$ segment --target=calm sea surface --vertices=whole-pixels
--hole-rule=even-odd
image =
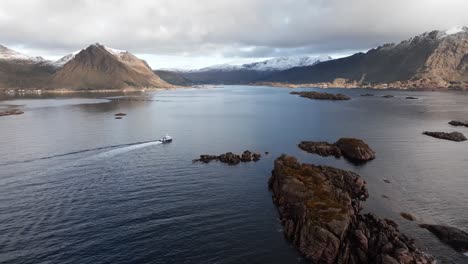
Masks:
[[[274,159],[283,153],[294,155],[304,162],[332,166],[355,171],[367,180],[371,196],[366,204],[366,210],[397,221],[404,232],[417,239],[420,246],[438,258],[441,263],[468,263],[468,258],[443,245],[435,237],[412,222],[401,219],[399,212],[411,212],[422,222],[452,225],[468,232],[468,144],[439,140],[421,134],[424,130],[468,132],[468,128],[452,128],[447,122],[454,119],[468,120],[468,94],[460,92],[417,92],[350,90],[331,89],[326,91],[345,93],[353,98],[349,101],[313,101],[289,94],[289,89],[265,87],[223,86],[203,89],[183,89],[121,96],[96,94],[82,95],[0,98],[0,105],[21,105],[25,115],[0,117],[0,263],[301,263],[305,262],[283,237],[280,223],[267,186]],[[333,142],[341,137],[358,137],[365,140],[377,153],[377,159],[362,166],[355,166],[341,159],[325,158],[303,152],[295,146],[302,140],[321,140]],[[229,151],[238,152],[247,150],[271,153],[258,162],[229,166],[217,163],[192,165],[192,160],[202,154],[215,154]],[[168,133],[175,138],[173,143],[161,145],[154,141]],[[122,120],[113,119],[116,112],[128,113]],[[376,93],[376,97],[359,97],[368,92]],[[416,96],[419,100],[406,100],[405,96]],[[394,98],[381,98],[385,94],[393,94]]]

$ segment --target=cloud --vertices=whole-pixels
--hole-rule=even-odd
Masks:
[[[446,29],[461,25],[468,25],[468,1],[462,0],[304,0],[146,0],[4,0],[0,7],[0,43],[12,46],[21,46],[25,49],[40,51],[52,55],[64,54],[84,47],[92,43],[99,42],[116,48],[129,50],[135,53],[171,56],[258,57],[268,57],[308,53],[316,54],[345,52],[351,50],[363,50],[388,42],[395,42],[423,32],[435,29]]]

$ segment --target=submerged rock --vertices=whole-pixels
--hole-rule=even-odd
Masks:
[[[468,121],[463,122],[461,121],[450,121],[449,124],[453,126],[463,126],[468,127]]]
[[[314,153],[323,156],[330,156],[341,157],[342,155],[340,148],[335,145],[336,144],[331,144],[327,142],[319,142],[307,141],[303,141],[297,146],[301,149],[305,151],[310,153]]]
[[[375,152],[363,141],[359,139],[353,138],[341,138],[334,144],[339,147],[344,157],[350,160],[359,162],[363,162],[375,159]]]
[[[0,111],[0,116],[17,115],[18,115],[24,114],[24,112],[18,109],[10,109],[6,110]]]
[[[440,225],[436,225],[422,224],[421,227],[426,229],[433,233],[436,236],[443,242],[449,245],[457,251],[463,253],[468,253],[468,233],[456,228],[448,226]]]
[[[339,94],[335,94],[320,92],[308,91],[305,91],[301,92],[292,92],[289,94],[298,95],[301,97],[310,98],[308,99],[327,100],[350,100],[351,98],[343,94],[337,93]]]
[[[117,116],[117,117],[114,118],[116,119],[122,119],[122,117],[121,116]]]
[[[458,132],[453,132],[449,133],[443,132],[430,132],[426,131],[422,133],[424,134],[433,137],[441,139],[449,140],[453,141],[458,142],[466,141],[468,139],[462,133]]]
[[[212,161],[219,161],[223,163],[226,163],[230,165],[236,165],[240,163],[241,162],[247,162],[256,161],[260,160],[261,156],[259,153],[252,153],[251,151],[247,150],[240,155],[229,152],[219,155],[200,155],[199,159],[197,159],[193,160],[194,164],[196,162],[208,163]]]
[[[404,99],[419,99],[416,97],[409,96]]]
[[[412,214],[404,212],[402,212],[400,213],[401,217],[402,217],[407,220],[411,221],[415,221],[416,219]]]
[[[299,163],[294,157],[283,155],[276,160],[269,183],[270,188],[273,194],[273,200],[277,206],[286,238],[297,247],[302,254],[314,263],[332,264],[336,263],[345,264],[361,264],[374,263],[378,264],[391,263],[434,263],[433,258],[420,251],[411,239],[399,232],[397,226],[392,220],[380,219],[371,214],[361,215],[362,202],[368,198],[368,194],[365,181],[356,173],[325,166],[317,166]]]
[[[385,98],[392,98],[395,96],[391,95],[385,95],[381,97]]]
[[[370,93],[364,93],[366,94],[362,94],[359,96],[366,97],[370,97],[375,95]]]
[[[353,138],[340,138],[337,142],[333,144],[326,142],[303,141],[297,146],[305,151],[310,153],[314,153],[323,156],[334,156],[338,158],[343,156],[349,160],[355,162],[365,162],[370,160],[375,159],[375,152],[363,141],[359,139]]]
[[[128,114],[122,113],[116,113],[115,116],[125,116]]]

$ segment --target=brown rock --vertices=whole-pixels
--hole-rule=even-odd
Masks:
[[[415,221],[416,219],[412,214],[404,212],[401,212],[400,215],[405,219],[411,221]]]
[[[338,158],[342,156],[341,151],[336,145],[325,142],[324,142],[303,141],[297,146],[301,149],[305,151],[310,153],[314,153],[323,156],[334,156]]]
[[[363,141],[359,139],[353,138],[341,138],[334,144],[339,147],[343,156],[352,161],[363,162],[375,159],[375,152]]]
[[[449,124],[453,126],[463,126],[468,127],[468,121],[463,122],[461,121],[450,121]]]
[[[273,200],[278,207],[286,238],[294,244],[305,257],[314,263],[340,264],[395,263],[433,263],[434,259],[420,251],[409,238],[399,232],[397,226],[393,221],[379,219],[370,214],[361,215],[362,203],[368,196],[365,181],[355,173],[330,167],[299,163],[294,157],[283,155],[277,159],[269,182],[269,186],[273,194]]]
[[[465,141],[468,139],[462,133],[458,132],[453,132],[449,133],[443,132],[431,132],[425,131],[427,132],[423,132],[423,134],[433,137],[441,139],[454,141],[456,142],[460,142]]]
[[[124,113],[116,113],[115,116],[126,116],[126,114]]]
[[[462,230],[452,227],[441,225],[434,225],[424,224],[419,226],[425,228],[431,232],[439,238],[443,242],[449,245],[456,250],[462,253],[468,252],[468,233]]]
[[[24,113],[24,112],[18,109],[7,109],[9,110],[0,111],[0,116],[16,115],[20,115]]]
[[[320,92],[309,91],[309,92],[304,91],[302,92],[292,92],[289,94],[298,95],[301,97],[312,99],[323,100],[350,100],[351,98],[345,95],[339,93],[337,94],[326,93]]]
[[[194,164],[196,162],[209,163],[212,161],[219,161],[223,163],[225,163],[229,165],[236,165],[240,163],[241,162],[245,162],[258,161],[261,157],[261,155],[257,153],[253,153],[250,151],[246,150],[240,155],[229,152],[219,155],[200,155],[199,159],[197,159],[193,160]]]

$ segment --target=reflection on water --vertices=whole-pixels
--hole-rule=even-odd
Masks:
[[[466,144],[439,140],[421,135],[424,130],[468,132],[468,128],[453,128],[446,123],[454,119],[465,120],[468,112],[468,95],[460,92],[444,92],[372,91],[375,97],[360,97],[366,90],[329,90],[350,95],[352,100],[344,102],[315,101],[289,95],[290,89],[262,87],[228,86],[208,89],[186,89],[133,94],[92,94],[13,98],[3,98],[0,105],[21,103],[27,109],[24,115],[0,118],[1,137],[0,174],[0,260],[15,263],[236,263],[291,263],[303,262],[294,249],[284,240],[267,185],[274,158],[284,153],[296,156],[302,161],[353,170],[363,176],[368,183],[371,196],[366,205],[366,210],[396,220],[404,232],[416,238],[419,244],[433,254],[443,263],[466,263],[467,258],[442,244],[428,232],[417,227],[417,223],[401,220],[399,212],[410,212],[423,222],[451,225],[465,230],[468,225],[468,191]],[[333,142],[341,137],[358,137],[364,139],[377,153],[376,160],[361,166],[355,166],[342,159],[325,158],[303,152],[295,146],[302,140],[320,140]],[[240,152],[247,149],[271,153],[259,162],[232,167],[221,164],[191,164],[193,159],[204,153]],[[172,144],[159,144],[154,141],[167,133],[175,137]],[[127,113],[122,120],[113,119],[116,112]],[[418,96],[419,100],[405,100],[406,96]],[[395,98],[381,98],[385,94],[393,94]]]

